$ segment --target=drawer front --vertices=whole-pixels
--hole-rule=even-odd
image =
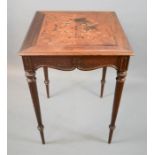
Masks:
[[[91,70],[104,67],[105,66],[114,67],[112,68],[118,69],[121,65],[124,59],[124,57],[116,56],[33,56],[29,57],[23,57],[23,61],[27,59],[29,60],[29,64],[30,65],[26,66],[27,64],[26,62],[24,63],[26,68],[32,68],[36,70],[37,69],[41,67],[45,66],[61,70],[73,70],[76,68],[80,69],[81,70]]]

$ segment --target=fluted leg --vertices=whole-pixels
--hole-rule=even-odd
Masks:
[[[111,143],[114,129],[115,129],[115,123],[119,107],[120,103],[121,97],[122,92],[125,80],[125,79],[127,72],[123,72],[119,71],[117,73],[116,83],[115,92],[113,105],[112,114],[111,122],[109,126],[110,129],[109,134],[109,138],[108,143]]]
[[[49,95],[49,84],[48,71],[48,67],[43,67],[45,80],[44,81],[46,88],[47,98],[51,97]]]
[[[103,97],[104,87],[105,83],[105,79],[106,75],[107,67],[104,67],[102,70],[102,75],[101,84],[101,88],[100,97]]]
[[[44,127],[42,123],[41,113],[39,100],[38,95],[36,81],[35,72],[33,71],[27,71],[26,74],[27,79],[29,87],[29,88],[31,95],[32,100],[35,112],[38,124],[38,130],[40,131],[41,141],[42,139],[42,144],[45,144],[44,135],[43,131]]]

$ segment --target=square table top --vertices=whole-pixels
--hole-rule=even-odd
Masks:
[[[38,11],[35,15],[31,25],[24,41],[21,49],[19,55],[24,56],[84,56],[89,56],[93,55],[93,56],[97,55],[106,56],[116,55],[121,56],[129,56],[134,54],[129,45],[128,41],[116,15],[115,12],[69,12],[47,11]]]

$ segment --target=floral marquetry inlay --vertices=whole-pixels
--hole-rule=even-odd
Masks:
[[[96,55],[96,56],[115,55],[123,56],[133,55],[133,52],[130,47],[127,39],[123,30],[115,13],[113,12],[69,12],[63,11],[65,12],[51,11],[39,11],[35,15],[29,30],[25,39],[23,45],[21,49],[20,55],[28,56],[41,55],[48,56],[46,55],[55,56],[64,56],[64,55],[68,56],[74,55],[79,56],[83,55],[87,56]]]
[[[42,28],[37,41],[37,45],[47,45],[56,46],[71,45],[83,46],[88,45],[92,46],[93,45],[112,46],[116,45],[116,41],[112,33],[112,28],[111,26],[107,24],[109,19],[105,16],[97,16],[94,14],[92,15],[91,13],[87,14],[88,13],[82,14],[82,13],[77,16],[77,14],[73,13],[74,14],[68,13],[64,14],[54,13],[45,13],[45,17],[43,23]],[[104,34],[102,33],[103,31],[104,29]],[[110,14],[109,17],[110,19]]]

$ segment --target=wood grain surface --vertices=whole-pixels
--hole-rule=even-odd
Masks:
[[[115,13],[113,12],[59,12],[43,11],[41,12],[37,12],[33,20],[27,35],[25,39],[19,54],[25,56],[54,55],[62,56],[67,55],[79,56],[80,55],[123,55],[133,55],[133,52],[130,47],[127,39],[123,30]]]

